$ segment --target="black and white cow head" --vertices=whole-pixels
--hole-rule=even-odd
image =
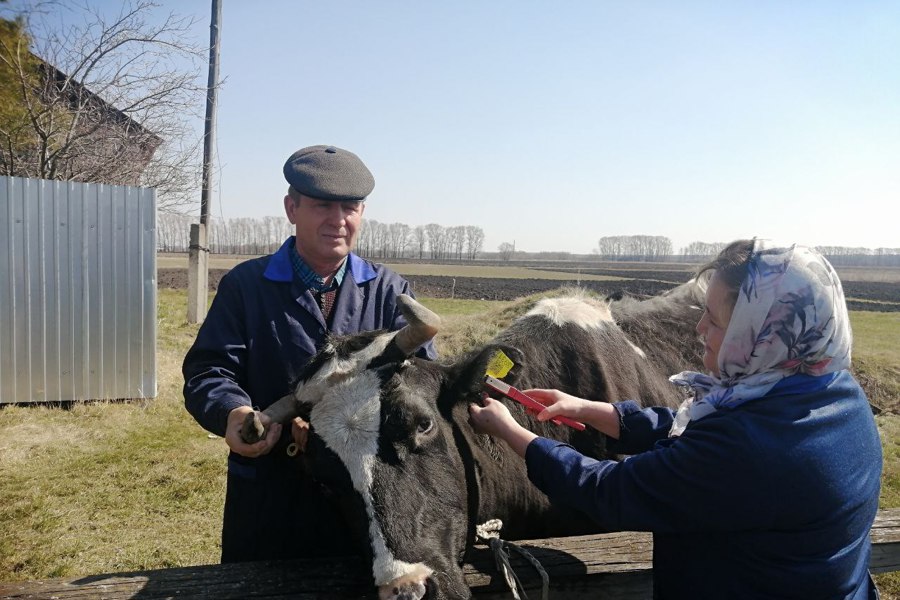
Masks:
[[[449,379],[457,379],[461,370],[410,357],[416,349],[435,335],[441,319],[405,295],[400,300],[401,309],[410,325],[397,332],[379,331],[334,338],[311,360],[294,392],[265,411],[269,420],[282,422],[298,414],[311,423],[311,434],[301,460],[310,475],[341,505],[342,511],[372,562],[372,574],[381,598],[464,598],[470,596],[461,569],[463,554],[470,543],[470,500],[465,466],[457,447],[461,434],[452,413],[466,410],[464,399],[477,400],[487,358],[481,360],[480,377],[472,375],[470,384],[453,392],[454,400],[444,405],[437,400],[446,394]],[[244,440],[253,441],[264,431],[257,415],[251,415],[244,427]]]
[[[372,574],[381,598],[399,598],[444,597],[457,598],[469,596],[460,566],[467,543],[469,503],[466,469],[458,452],[452,406],[443,406],[435,401],[443,384],[444,368],[413,358],[363,370],[333,386],[311,404],[309,419],[313,431],[305,456],[311,475],[341,502],[343,511],[372,561]]]

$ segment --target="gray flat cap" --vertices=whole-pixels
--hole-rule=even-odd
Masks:
[[[373,175],[356,154],[333,146],[316,145],[301,149],[290,156],[284,165],[283,172],[288,183],[301,194],[319,199],[341,201],[353,200],[358,201],[364,200],[372,191],[375,183]]]

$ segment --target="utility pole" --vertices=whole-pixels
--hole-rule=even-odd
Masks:
[[[209,209],[212,186],[212,157],[215,146],[216,118],[216,100],[217,94],[221,12],[221,0],[212,0],[212,10],[210,30],[210,45],[208,83],[205,121],[200,224],[191,224],[188,276],[188,298],[187,319],[189,323],[198,323],[203,321],[207,313],[208,297],[208,264],[209,256],[208,239]]]

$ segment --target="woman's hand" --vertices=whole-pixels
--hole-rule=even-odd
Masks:
[[[512,431],[521,427],[503,403],[492,398],[484,397],[482,406],[470,403],[470,416],[476,431],[503,439]]]
[[[482,407],[471,403],[469,409],[471,421],[476,431],[502,439],[518,454],[524,458],[527,445],[538,436],[524,428],[513,418],[508,409],[502,402],[484,396]]]
[[[543,422],[548,421],[559,416],[564,416],[587,424],[609,436],[618,439],[620,432],[619,418],[618,414],[612,405],[606,402],[586,400],[552,389],[529,389],[522,392],[548,407],[536,415],[537,420]]]

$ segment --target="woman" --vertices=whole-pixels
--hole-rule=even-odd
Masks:
[[[478,430],[503,439],[526,460],[530,479],[555,502],[577,508],[610,530],[642,530],[654,532],[654,593],[657,598],[744,598],[853,599],[878,598],[867,569],[870,552],[868,533],[877,511],[882,458],[879,436],[864,392],[849,373],[851,334],[841,284],[831,265],[818,252],[799,246],[773,247],[761,240],[733,242],[700,273],[711,271],[705,312],[696,329],[705,342],[704,366],[710,373],[683,372],[670,378],[677,385],[688,386],[694,393],[675,413],[667,408],[640,409],[632,400],[613,404],[583,400],[552,390],[526,390],[529,395],[549,406],[537,416],[542,422],[561,414],[588,423],[609,437],[611,451],[634,455],[621,462],[589,459],[563,443],[536,436],[516,422],[502,403],[491,399],[469,410]]]

